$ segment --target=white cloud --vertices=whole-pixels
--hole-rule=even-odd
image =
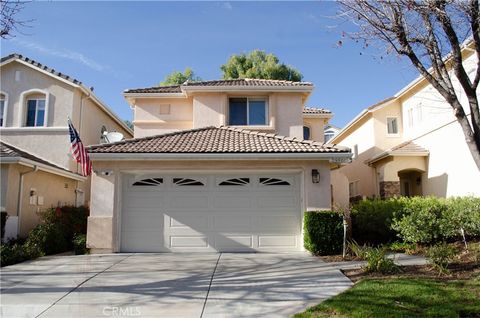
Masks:
[[[15,38],[14,37],[11,41],[24,48],[36,51],[43,54],[62,58],[71,60],[78,63],[82,64],[96,71],[105,71],[108,67],[101,64],[87,57],[81,53],[64,49],[55,49],[49,48],[37,43],[29,42]]]

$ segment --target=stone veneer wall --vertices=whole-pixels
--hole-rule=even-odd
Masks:
[[[381,181],[379,185],[380,195],[382,199],[395,197],[396,196],[400,196],[401,194],[400,185],[400,181]]]

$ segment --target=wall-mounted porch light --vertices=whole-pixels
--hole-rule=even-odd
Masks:
[[[316,169],[312,169],[312,173],[311,171],[312,177],[312,183],[319,183],[320,179],[320,175],[318,170]]]

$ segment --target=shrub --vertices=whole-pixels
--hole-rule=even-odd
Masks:
[[[451,246],[444,242],[442,242],[431,247],[427,249],[426,255],[433,267],[441,273],[448,273],[448,266],[453,259],[455,255],[455,249]]]
[[[305,212],[304,217],[304,245],[306,249],[315,255],[332,255],[341,253],[343,245],[343,215],[334,211],[319,211],[317,212]]]
[[[366,253],[369,247],[366,245],[362,245],[358,244],[355,240],[352,240],[352,241],[348,243],[348,247],[351,252],[353,255],[354,256],[362,260],[364,260],[366,257]]]
[[[454,235],[457,233],[454,225],[446,217],[448,208],[447,199],[431,197],[414,197],[405,200],[405,206],[401,214],[396,214],[393,219],[392,228],[397,231],[402,239],[407,242],[429,244],[445,240],[445,239]]]
[[[43,223],[36,226],[29,234],[25,245],[33,250],[38,250],[40,255],[48,255],[60,253],[69,250],[69,243],[66,237],[65,231],[60,223]]]
[[[371,247],[366,250],[365,254],[365,258],[367,262],[366,266],[364,267],[367,272],[376,272],[384,274],[388,274],[398,272],[399,268],[394,262],[393,259],[387,258],[386,253],[386,248],[382,247]]]
[[[447,218],[449,223],[455,228],[457,232],[452,234],[455,236],[459,233],[460,229],[463,228],[466,236],[473,237],[480,237],[480,198],[470,197],[455,197],[447,199],[448,205],[448,209],[445,217]]]
[[[416,244],[403,242],[392,242],[388,247],[390,251],[398,253],[415,254],[417,250],[417,248]]]
[[[88,249],[86,247],[86,235],[84,234],[76,234],[73,239],[74,251],[76,255],[82,255],[87,253],[88,251]]]
[[[401,215],[405,204],[405,198],[395,199],[382,200],[378,199],[361,201],[353,205],[351,210],[352,228],[352,235],[353,239],[361,244],[371,244],[375,245],[384,244],[393,241],[397,238],[397,232],[393,229],[391,227],[392,220],[394,215]]]

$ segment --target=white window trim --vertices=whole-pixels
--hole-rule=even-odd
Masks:
[[[306,140],[312,140],[312,130],[311,126],[304,123],[302,129],[302,137],[304,138],[303,128],[305,127],[309,129],[309,139]]]
[[[50,95],[49,92],[41,89],[31,89],[26,91],[25,91],[20,94],[20,111],[18,121],[18,127],[27,127],[26,125],[27,99],[28,95],[34,94],[36,93],[45,95],[45,109],[44,122],[43,126],[35,126],[31,128],[38,127],[47,127],[48,125],[49,113],[49,99]]]
[[[349,198],[351,198],[356,197],[360,195],[359,192],[358,185],[359,187],[359,179],[355,180],[354,180],[350,182],[349,183]],[[355,192],[353,196],[350,192],[350,185],[353,184],[356,194]]]
[[[3,119],[3,123],[1,127],[6,127],[7,118],[8,112],[8,105],[9,95],[3,91],[0,91],[0,95],[1,93],[4,97],[4,106]]]
[[[399,125],[399,117],[397,116],[387,116],[386,119],[386,124],[387,136],[390,137],[396,137],[400,136],[399,130],[400,132]],[[389,133],[388,130],[388,120],[391,119],[395,119],[396,121],[397,133]]]
[[[233,127],[244,127],[257,128],[264,129],[271,128],[270,123],[270,118],[269,97],[267,96],[227,96],[227,107],[228,111],[226,115],[227,119],[227,125]],[[230,99],[232,98],[246,98],[247,100],[247,125],[230,125]],[[248,124],[249,120],[249,99],[256,100],[254,99],[266,101],[265,102],[265,119],[266,123],[262,125],[252,125]]]

